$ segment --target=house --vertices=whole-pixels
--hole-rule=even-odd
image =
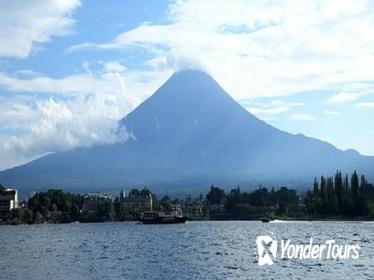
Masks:
[[[121,197],[120,195],[121,203],[124,209],[139,210],[148,211],[152,211],[153,207],[153,200],[151,192],[142,192],[138,194],[131,191],[130,190],[127,196],[126,196],[125,192],[121,192]]]
[[[190,218],[194,219],[198,219],[203,217],[203,206],[204,202],[200,199],[193,200],[191,199],[187,199],[183,204],[183,206],[182,206],[184,214]]]
[[[8,189],[1,189],[0,192],[0,212],[8,212],[12,210],[13,209],[18,208],[18,191],[15,189],[10,189],[6,188]]]
[[[86,194],[83,198],[83,203],[82,208],[83,212],[88,213],[96,213],[98,210],[99,205],[103,203],[105,200],[110,199],[105,193],[93,192]]]

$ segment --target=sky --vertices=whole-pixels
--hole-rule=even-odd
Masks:
[[[329,142],[341,149],[354,149],[365,155],[374,155],[374,3],[366,1],[239,1],[198,0],[176,1],[81,1],[77,0],[53,1],[0,1],[0,170],[19,165],[48,153],[118,141],[117,122],[153,93],[176,71],[191,68],[209,72],[223,88],[248,111],[276,127],[294,134],[300,133]]]

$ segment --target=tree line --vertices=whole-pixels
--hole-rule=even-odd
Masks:
[[[273,187],[270,191],[266,188],[261,186],[257,189],[251,192],[242,191],[239,186],[226,193],[220,188],[215,186],[211,186],[210,190],[206,197],[209,207],[210,218],[215,219],[257,219],[264,216],[272,218],[279,217],[298,217],[303,213],[299,202],[300,198],[297,194],[296,190],[289,189],[286,187],[282,187],[276,190]]]
[[[341,171],[337,171],[333,177],[327,177],[321,176],[320,180],[314,179],[313,189],[308,191],[304,200],[307,213],[313,215],[322,215],[356,216],[366,216],[372,213],[374,200],[374,189],[372,184],[369,184],[364,175],[359,176],[355,170],[349,178],[348,174],[343,175]]]
[[[22,202],[23,206],[15,209],[9,212],[0,213],[0,222],[10,224],[29,224],[52,223],[89,222],[101,222],[137,220],[144,211],[151,210],[135,203],[130,206],[124,202],[124,196],[123,192],[114,198],[108,197],[104,199],[99,199],[95,201],[96,211],[86,211],[84,207],[85,199],[84,195],[61,191],[61,189],[51,189],[45,192],[38,192],[27,200]],[[189,207],[187,202],[192,198],[184,200],[164,196],[160,199],[146,187],[139,189],[131,189],[127,195],[133,198],[143,198],[152,195],[153,205],[153,210],[160,211],[171,211],[172,205],[179,204],[183,205],[183,210],[189,213]],[[0,192],[6,189],[0,184]]]
[[[257,189],[251,192],[242,192],[239,187],[233,189],[228,193],[216,186],[211,186],[210,190],[206,197],[209,204],[209,208],[210,218],[235,219],[253,219],[265,216],[271,218],[306,218],[310,219],[317,218],[339,217],[354,218],[358,217],[369,218],[374,218],[374,186],[368,182],[365,176],[360,176],[355,170],[350,177],[347,173],[343,175],[341,171],[337,171],[335,175],[331,177],[326,177],[322,175],[319,181],[315,178],[311,189],[307,191],[305,195],[298,195],[295,190],[282,187],[277,190],[273,188],[269,191],[268,189],[261,186]]]
[[[84,197],[79,194],[69,193],[58,190],[51,189],[46,192],[37,193],[28,200],[27,207],[21,207],[14,209],[8,213],[3,213],[1,219],[11,224],[36,224],[48,222],[49,223],[68,223],[78,221],[81,219],[81,210]]]
[[[359,176],[355,170],[351,176],[343,175],[341,171],[337,171],[335,175],[331,177],[322,176],[319,180],[315,179],[310,190],[304,195],[300,195],[294,190],[284,186],[277,189],[271,188],[269,191],[266,187],[260,186],[252,191],[242,191],[239,186],[227,192],[220,188],[212,185],[206,195],[201,194],[196,198],[189,197],[182,199],[164,196],[160,199],[146,187],[142,189],[131,189],[128,195],[135,198],[152,196],[154,211],[169,211],[173,205],[180,205],[184,213],[188,215],[194,213],[196,219],[241,219],[248,220],[266,217],[273,219],[291,218],[306,219],[333,217],[354,217],[374,218],[374,186],[368,183],[364,175]],[[28,200],[24,207],[14,209],[10,212],[0,214],[0,222],[14,224],[26,223],[30,224],[38,223],[98,222],[136,220],[143,211],[150,211],[143,206],[134,204],[130,207],[124,201],[123,193],[113,199],[109,197],[98,202],[96,211],[91,212],[84,211],[84,196],[55,189],[37,193]],[[0,193],[6,189],[0,184]]]

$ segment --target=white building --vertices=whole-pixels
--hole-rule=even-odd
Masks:
[[[18,191],[15,189],[6,189],[4,190],[0,190],[0,212],[8,212],[12,210],[13,209],[18,208]]]

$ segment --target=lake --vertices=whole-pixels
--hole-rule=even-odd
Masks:
[[[143,225],[135,223],[71,224],[43,225],[0,226],[0,279],[6,279],[289,279],[374,279],[374,222],[282,222],[262,223],[258,221],[204,221],[172,225]],[[256,239],[257,235],[267,235],[270,230],[277,239],[289,239],[294,243],[308,244],[311,236],[314,243],[323,243],[330,239],[335,239],[338,244],[357,244],[361,247],[359,259],[325,259],[319,260],[281,259],[277,256],[273,265],[258,266]]]

